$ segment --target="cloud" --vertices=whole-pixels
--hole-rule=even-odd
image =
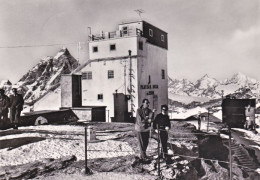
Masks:
[[[235,31],[233,37],[233,41],[240,41],[251,40],[257,38],[259,38],[260,36],[260,26],[253,26],[247,30],[243,30],[239,29]]]
[[[243,30],[239,29],[234,32],[232,37],[230,41],[227,45],[228,45],[230,50],[238,55],[239,55],[240,59],[242,59],[248,61],[255,61],[259,60],[260,56],[260,50],[259,52],[260,46],[260,25],[255,25],[257,26],[252,26],[248,29],[247,30]]]

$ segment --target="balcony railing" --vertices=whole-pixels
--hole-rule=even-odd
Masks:
[[[93,34],[89,36],[89,41],[97,41],[107,39],[117,38],[121,37],[134,36],[143,36],[143,32],[139,29],[136,28],[136,29],[119,30],[118,31],[108,32],[103,32],[103,31],[99,34],[95,34],[95,35]]]

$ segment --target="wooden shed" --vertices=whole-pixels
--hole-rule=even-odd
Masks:
[[[226,123],[231,127],[243,128],[246,121],[246,110],[249,106],[254,109],[255,109],[256,105],[256,99],[233,99],[227,98],[222,100],[222,117],[223,123]]]

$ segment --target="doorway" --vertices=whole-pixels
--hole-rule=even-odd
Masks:
[[[128,103],[129,97],[122,93],[115,93],[114,96],[114,118],[112,118],[112,122],[129,122],[130,120],[130,113],[128,111]]]

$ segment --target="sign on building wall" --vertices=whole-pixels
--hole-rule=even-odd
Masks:
[[[143,89],[157,89],[160,87],[157,85],[140,85],[140,88]]]

